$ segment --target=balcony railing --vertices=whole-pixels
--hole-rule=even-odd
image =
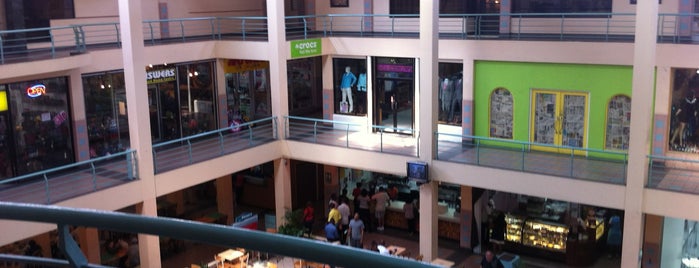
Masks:
[[[699,194],[699,182],[695,179],[699,177],[699,161],[687,159],[655,155],[649,155],[649,164],[648,179],[646,187],[663,190],[696,194]]]
[[[153,145],[153,156],[155,172],[156,174],[229,154],[257,146],[277,140],[277,117],[270,117],[245,123],[232,127],[207,132],[175,140],[165,142]]]
[[[562,146],[557,146],[527,142],[474,136],[435,133],[437,152],[436,159],[446,161],[534,173],[616,184],[625,184],[626,179],[627,157],[626,152],[619,152]]]
[[[419,157],[419,131],[412,129],[360,124],[338,121],[292,116],[285,116],[285,139],[320,144],[387,153]]]
[[[127,149],[127,151],[46,170],[11,178],[0,182],[0,201],[21,202],[39,204],[51,204],[74,197],[87,194],[132,181],[138,178],[135,166],[135,151]]]
[[[509,14],[442,14],[439,19],[439,38],[450,39],[534,40],[561,41],[628,42],[634,41],[636,15],[632,13],[513,13]],[[43,28],[0,31],[0,64],[63,57],[86,52],[94,49],[121,48],[121,30],[118,22],[81,24]],[[285,17],[286,36],[289,40],[331,36],[414,38],[419,37],[419,19],[416,15],[384,14],[327,14],[325,15],[293,16]],[[147,20],[143,22],[144,43],[148,45],[215,40],[268,41],[268,22],[267,17],[247,16],[243,17],[211,17]],[[699,13],[661,13],[658,19],[658,43],[694,43],[699,41],[699,29],[694,29],[693,19],[699,17]],[[501,20],[508,20],[510,27],[501,28]]]

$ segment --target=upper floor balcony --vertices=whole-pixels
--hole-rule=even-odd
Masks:
[[[486,40],[567,41],[610,42],[633,42],[637,17],[634,13],[562,13],[522,14],[513,13],[509,14],[459,14],[441,15],[439,19],[439,39]],[[106,23],[91,23],[41,28],[0,31],[0,64],[13,63],[70,56],[99,49],[120,49],[122,40],[120,22]],[[293,40],[318,37],[358,37],[419,38],[419,18],[414,15],[340,14],[321,15],[293,16],[285,17],[285,31],[287,40]],[[268,41],[268,17],[243,17],[213,17],[185,18],[143,21],[142,26],[145,46],[151,46],[181,42],[192,42],[212,40]],[[657,39],[659,43],[695,43],[699,38],[699,29],[694,29],[693,19],[699,15],[695,13],[662,14],[658,18]]]

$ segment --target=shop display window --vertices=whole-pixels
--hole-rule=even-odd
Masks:
[[[668,148],[672,151],[691,153],[699,153],[699,136],[696,131],[699,126],[698,108],[699,104],[697,100],[697,90],[699,87],[699,74],[696,69],[680,68],[676,68],[672,70],[672,78],[671,105],[669,113],[670,119]]]
[[[622,95],[613,96],[608,105],[607,116],[606,139],[605,148],[610,149],[627,150],[629,143],[631,101],[630,97]]]
[[[373,109],[374,117],[372,121],[373,125],[384,127],[375,131],[390,131],[402,134],[413,134],[414,119],[415,115],[415,59],[411,58],[402,58],[376,57],[372,59],[373,65],[372,77],[373,93]]]
[[[443,124],[461,126],[462,116],[463,82],[463,65],[460,63],[439,63],[438,71],[439,73],[439,77],[437,85],[438,91],[439,108],[438,109],[438,123]]]
[[[225,69],[228,126],[232,126],[252,120],[264,118],[271,116],[271,98],[269,82],[269,63],[265,61],[228,60]]]
[[[291,60],[287,61],[287,71],[288,87],[289,115],[300,116],[322,114],[322,79],[321,74],[322,66],[320,57],[307,58]]]
[[[502,88],[497,88],[491,93],[490,104],[490,137],[509,139],[513,139],[513,98],[509,90]]]
[[[217,129],[214,96],[214,86],[215,82],[214,75],[214,67],[212,61],[177,65],[179,90],[180,94],[179,98],[181,119],[182,136],[185,137]]]
[[[69,98],[68,79],[64,77],[58,77],[8,84],[10,107],[10,123],[13,127],[14,150],[12,150],[14,165],[17,175],[22,175],[68,164],[74,162],[74,155]]]
[[[359,115],[367,115],[367,94],[372,91],[368,89],[367,76],[366,59],[355,59],[335,58],[333,61],[333,77],[334,107],[334,113],[338,114]]]
[[[82,78],[85,102],[86,120],[89,142],[90,158],[99,157],[124,151],[130,145],[126,95],[124,83],[124,76],[123,72],[114,72],[112,73],[104,73],[84,75]]]

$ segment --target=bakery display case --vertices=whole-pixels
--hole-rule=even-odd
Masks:
[[[562,252],[566,252],[566,244],[569,230],[565,225],[533,220],[525,221],[522,231],[522,244],[533,247],[541,248],[554,251]]]
[[[521,243],[522,235],[522,228],[524,220],[524,217],[514,215],[510,214],[506,214],[505,218],[506,224],[506,235],[505,240],[509,242]]]

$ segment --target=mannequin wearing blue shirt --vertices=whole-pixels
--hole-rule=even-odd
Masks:
[[[344,102],[348,102],[349,106],[349,113],[353,112],[353,102],[351,88],[357,81],[356,77],[351,71],[351,67],[347,66],[341,80],[340,88],[342,93],[342,98],[341,105],[343,101]]]

